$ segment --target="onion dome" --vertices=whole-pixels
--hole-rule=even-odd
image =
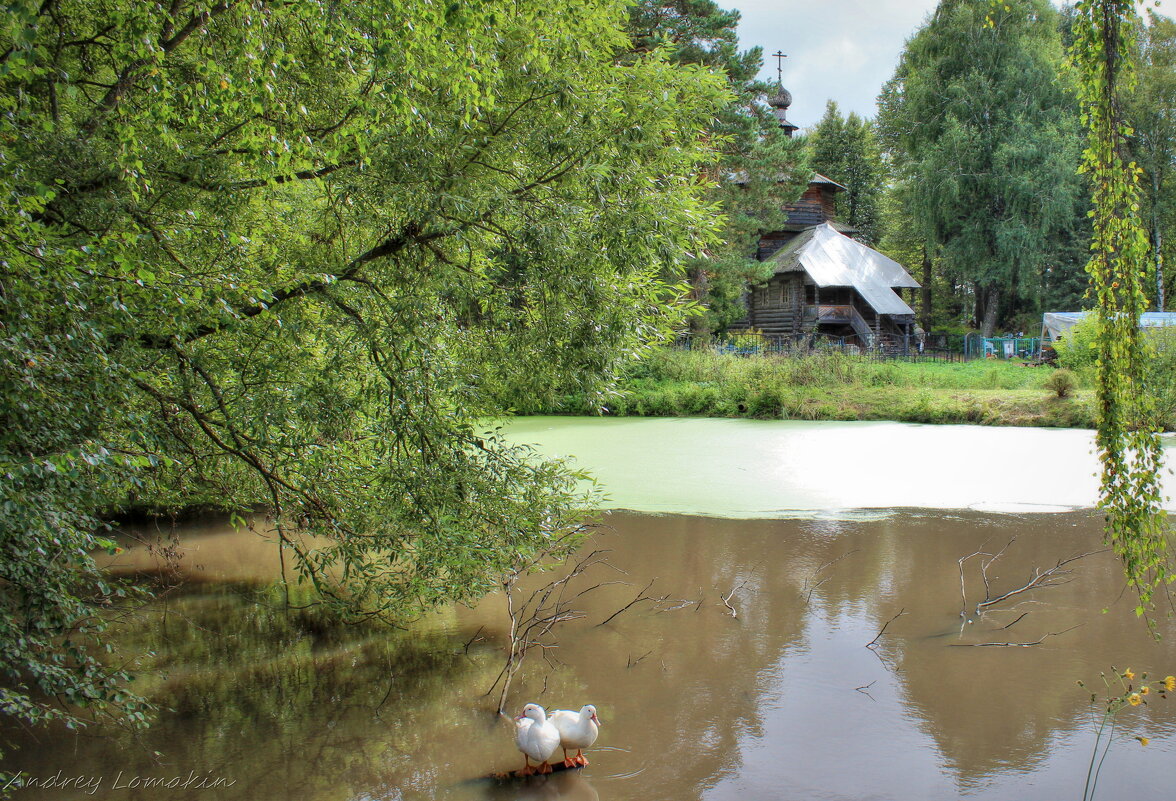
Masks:
[[[768,100],[769,105],[773,108],[773,114],[777,119],[780,128],[784,130],[786,135],[790,137],[794,131],[798,130],[798,126],[794,125],[786,119],[786,113],[792,102],[792,94],[782,86],[778,84],[778,88],[777,93]]]
[[[777,93],[768,100],[769,105],[777,109],[786,110],[792,103],[792,97],[791,92],[779,85]]]

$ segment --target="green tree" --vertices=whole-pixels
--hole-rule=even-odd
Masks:
[[[1074,172],[1078,161],[1077,119],[1071,99],[1057,77],[1062,55],[1055,12],[1046,0],[1011,0],[994,8],[990,0],[942,0],[925,27],[908,42],[896,73],[883,89],[879,119],[884,143],[903,179],[920,188],[913,211],[929,242],[938,249],[950,278],[970,286],[976,324],[988,335],[1022,310],[1038,311],[1041,270],[1055,262],[1050,244],[1073,218],[1079,184]]]
[[[700,64],[724,76],[734,99],[715,116],[710,132],[721,159],[708,176],[714,180],[707,199],[723,212],[724,225],[716,242],[687,261],[687,273],[701,313],[691,319],[695,332],[720,331],[746,315],[744,296],[748,284],[763,281],[771,275],[755,257],[757,240],[762,233],[780,228],[786,218],[783,205],[798,198],[811,174],[801,142],[784,136],[763,99],[776,88],[757,79],[762,63],[762,48],[739,51],[737,33],[740,12],[720,9],[713,0],[639,0],[631,8],[628,28],[634,53],[663,52],[673,64]]]
[[[102,667],[91,647],[102,609],[127,591],[102,579],[89,554],[106,545],[98,519],[126,504],[180,506],[203,501],[234,509],[266,504],[277,525],[283,556],[337,614],[396,616],[483,592],[500,572],[534,550],[571,541],[584,499],[571,472],[483,431],[517,397],[540,397],[570,385],[588,394],[606,392],[615,369],[681,324],[681,287],[670,280],[685,251],[704,248],[716,221],[698,180],[713,158],[703,136],[729,97],[722,82],[701,68],[670,64],[657,54],[618,63],[627,11],[622,2],[436,4],[427,0],[362,0],[286,3],[102,0],[15,0],[0,27],[0,503],[0,700],[6,712],[30,720],[91,709],[127,707],[119,673]]]
[[[882,238],[880,202],[884,186],[885,172],[873,123],[852,112],[843,118],[834,100],[829,100],[823,117],[807,140],[810,146],[812,167],[818,172],[844,185],[847,191],[836,198],[838,220],[859,230],[856,238],[873,246]]]
[[[1138,30],[1138,81],[1135,90],[1126,101],[1126,117],[1132,128],[1131,144],[1133,152],[1144,174],[1141,190],[1145,220],[1149,231],[1155,283],[1154,297],[1159,310],[1165,309],[1165,258],[1174,245],[1169,233],[1176,224],[1176,137],[1176,23],[1149,10],[1147,24]]]
[[[1027,331],[1037,329],[1041,323],[1041,312],[1086,309],[1088,305],[1088,280],[1084,267],[1089,258],[1090,224],[1090,198],[1086,191],[1072,197],[1073,204],[1070,214],[1050,235],[1043,244],[1049,255],[1040,273],[1039,306],[1023,306],[1022,321],[1017,327]]]
[[[797,198],[808,174],[800,143],[783,135],[779,130],[769,130],[744,153],[726,153],[708,199],[723,211],[724,226],[718,231],[719,241],[686,262],[693,289],[692,297],[703,306],[703,313],[694,318],[695,331],[722,331],[746,315],[745,298],[747,287],[770,278],[771,270],[755,258],[758,240],[763,233],[779,229],[788,217],[783,205]]]
[[[714,0],[638,0],[631,5],[627,29],[632,40],[631,49],[637,53],[649,53],[666,48],[679,63],[700,64],[725,72],[730,82],[739,87],[752,87],[762,64],[762,48],[757,47],[740,52],[738,48],[737,28],[740,18],[740,11],[720,9]]]
[[[958,306],[960,295],[943,274],[942,265],[938,263],[914,213],[914,204],[918,189],[909,182],[901,179],[890,181],[878,204],[880,228],[886,232],[877,247],[882,252],[909,268],[918,279],[921,285],[917,312],[919,325],[927,332],[944,330],[957,321],[960,313]]]

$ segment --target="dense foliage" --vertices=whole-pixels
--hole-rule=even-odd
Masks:
[[[1134,156],[1143,172],[1141,185],[1142,217],[1148,230],[1151,248],[1152,268],[1155,272],[1155,307],[1162,311],[1168,306],[1165,265],[1173,248],[1176,233],[1176,169],[1176,22],[1149,10],[1146,26],[1138,28],[1138,80],[1135,90],[1125,101],[1125,113],[1131,128],[1130,140]]]
[[[609,401],[605,411],[608,415],[669,417],[684,416],[808,420],[881,420],[920,423],[1093,428],[1093,412],[1087,391],[1077,391],[1074,397],[1059,402],[1044,386],[1055,370],[1026,368],[1019,361],[979,360],[964,363],[880,361],[835,350],[800,350],[775,354],[748,355],[756,337],[749,334],[717,339],[711,347],[695,341],[693,349],[662,349],[631,365],[620,387],[625,390]],[[581,395],[570,394],[536,412],[552,414],[588,414],[596,412]]]
[[[687,269],[693,296],[701,308],[691,323],[696,332],[722,330],[746,315],[744,296],[748,285],[770,278],[770,270],[754,258],[759,235],[777,229],[785,222],[784,204],[798,199],[811,174],[801,142],[786,137],[764,101],[776,88],[756,78],[762,65],[762,48],[739,51],[737,35],[739,11],[720,9],[713,0],[640,0],[632,6],[628,28],[636,53],[661,50],[672,63],[703,65],[724,77],[733,97],[712,121],[710,136],[722,159],[709,171],[713,181],[707,199],[723,211],[723,225],[717,241],[688,260]]]
[[[99,516],[124,506],[266,506],[274,516],[287,565],[340,614],[400,614],[483,591],[499,570],[574,530],[583,498],[565,467],[535,460],[482,430],[512,396],[542,397],[556,386],[601,393],[616,368],[681,321],[680,290],[671,279],[684,252],[704,248],[715,215],[699,194],[713,152],[702,136],[729,98],[723,82],[702,68],[670,64],[658,54],[627,58],[626,5],[618,2],[438,4],[429,0],[355,0],[274,4],[252,1],[15,0],[0,26],[0,663],[3,710],[27,719],[62,713],[57,700],[96,707],[125,702],[118,679],[85,650],[100,610],[125,591],[102,581],[92,562]]]
[[[1124,116],[1124,100],[1136,81],[1135,66],[1131,58],[1132,38],[1139,22],[1133,4],[1124,0],[1081,0],[1077,5],[1071,58],[1076,73],[1089,140],[1082,165],[1093,186],[1093,237],[1088,271],[1097,311],[1094,341],[1096,354],[1097,448],[1102,465],[1100,504],[1105,513],[1107,535],[1141,601],[1137,613],[1145,614],[1155,591],[1172,579],[1167,560],[1167,521],[1163,509],[1159,472],[1162,468],[1162,448],[1154,394],[1148,384],[1148,364],[1153,356],[1138,321],[1146,309],[1149,278],[1148,238],[1140,216],[1140,171],[1129,149],[1130,128]]]
[[[880,204],[885,184],[886,174],[873,124],[853,112],[843,117],[835,101],[829,101],[824,115],[807,140],[814,170],[846,186],[846,191],[836,197],[837,219],[856,230],[855,238],[872,247],[882,238]]]
[[[943,0],[923,28],[908,42],[895,75],[882,91],[879,119],[882,142],[903,181],[913,187],[910,210],[930,248],[972,304],[974,323],[988,336],[1026,309],[1036,314],[1047,271],[1067,262],[1058,253],[1082,238],[1075,232],[1079,206],[1077,118],[1072,98],[1057,78],[1062,56],[1056,13],[1046,0],[1017,0],[995,5],[987,0]]]

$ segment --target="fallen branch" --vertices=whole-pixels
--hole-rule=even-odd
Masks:
[[[480,636],[485,627],[484,625],[479,627],[472,637],[466,642],[463,648],[463,653],[467,655],[472,644],[480,639]]]
[[[747,580],[743,580],[733,586],[728,593],[724,596],[717,586],[715,588],[721,601],[730,613],[732,617],[738,620],[738,611],[730,602],[736,593],[744,588],[747,584]]]
[[[725,606],[730,612],[732,617],[738,619],[737,610],[729,603],[730,599],[735,593],[737,588],[732,588],[730,592],[725,596],[720,595],[720,598]]]
[[[639,657],[636,660],[632,659],[631,653],[627,658],[626,669],[631,668],[644,661],[647,657],[651,655],[652,651],[650,651]]]
[[[1024,612],[1018,617],[1014,620],[1002,628],[1001,630],[1007,630],[1020,621],[1030,613]]]
[[[1072,569],[1066,569],[1066,565],[1090,555],[1104,552],[1106,549],[1082,553],[1065,559],[1060,559],[1053,567],[1043,570],[1038,567],[1034,568],[1031,576],[1023,585],[998,595],[994,596],[988,570],[1002,557],[1015,542],[1017,538],[1013,536],[998,552],[991,553],[981,549],[958,559],[962,607],[959,615],[965,619],[969,619],[969,606],[966,591],[965,564],[973,558],[980,558],[980,577],[984,587],[984,598],[976,604],[972,614],[978,616],[989,608],[1025,593],[1041,588],[1061,585],[1071,581]],[[1004,628],[1009,628],[1021,619],[1019,618]]]
[[[607,560],[607,550],[596,550],[575,562],[565,574],[535,590],[524,600],[517,598],[518,583],[523,576],[535,568],[543,557],[537,556],[520,564],[501,580],[510,622],[508,653],[504,665],[485,693],[489,695],[499,688],[498,711],[502,715],[511,684],[529,652],[536,647],[541,649],[548,664],[552,664],[551,651],[556,645],[547,640],[557,625],[586,617],[584,613],[571,607],[574,602],[591,592],[613,582],[599,582],[582,590],[570,592],[569,587],[574,580],[596,565],[612,566]],[[557,544],[547,551],[555,550]]]
[[[981,574],[986,588],[986,597],[988,597],[989,582],[987,576],[987,568],[1002,555],[1015,540],[1015,535],[1000,551],[994,554],[981,550],[976,551],[959,559],[958,561],[962,603],[960,616],[966,618],[968,605],[966,594],[966,585],[964,567],[965,563],[975,557],[990,557],[988,562],[982,562]]]
[[[991,592],[990,583],[987,574],[987,569],[1000,558],[1001,558],[1012,544],[1017,540],[1014,535],[1004,547],[1003,547],[986,562],[982,560],[981,567],[981,572],[982,578],[985,588],[985,599],[991,598]]]

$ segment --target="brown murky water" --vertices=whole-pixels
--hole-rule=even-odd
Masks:
[[[987,571],[993,597],[1024,584],[1035,570],[1102,547],[1098,520],[1090,513],[1022,515],[903,511],[869,519],[745,520],[613,512],[583,552],[603,551],[608,560],[582,575],[579,589],[605,584],[569,605],[583,616],[559,626],[545,648],[532,650],[509,695],[512,710],[529,701],[567,709],[594,702],[604,724],[586,770],[507,786],[478,778],[523,763],[488,691],[503,664],[508,625],[503,597],[439,614],[407,633],[321,629],[309,618],[268,617],[242,595],[276,575],[276,551],[263,536],[212,524],[184,532],[184,568],[193,579],[124,631],[128,648],[155,647],[161,655],[142,683],[167,709],[145,734],[115,731],[7,736],[21,746],[5,763],[55,787],[17,790],[17,799],[308,799],[708,799],[1080,799],[1096,736],[1098,711],[1077,681],[1101,689],[1100,672],[1116,668],[1176,674],[1176,626],[1165,620],[1157,643],[1137,620],[1114,558],[1101,552],[1070,563],[1056,585],[1024,593],[978,616],[973,609],[985,594],[977,557],[965,563],[964,589],[971,612],[963,619],[959,559],[974,552],[1007,550]],[[1147,704],[1122,712],[1097,786],[1099,799],[1171,799],[1176,781],[1176,701],[1151,695]],[[147,567],[143,552],[133,549],[120,557],[122,567]],[[643,591],[649,597],[600,625]]]

